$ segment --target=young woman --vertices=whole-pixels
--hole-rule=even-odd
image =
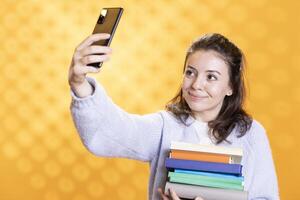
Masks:
[[[164,163],[169,151],[171,141],[178,141],[236,147],[242,148],[244,153],[242,161],[245,190],[249,192],[249,199],[279,199],[276,173],[268,140],[263,126],[258,122],[250,117],[243,108],[243,104],[245,97],[245,89],[243,75],[245,67],[244,56],[240,49],[225,37],[219,34],[208,34],[195,41],[189,48],[186,55],[182,84],[178,94],[166,105],[166,110],[146,115],[139,115],[127,113],[115,104],[107,94],[101,84],[97,83],[95,79],[86,76],[87,73],[99,73],[99,69],[87,66],[89,63],[107,61],[113,51],[108,47],[90,45],[95,41],[109,38],[108,34],[95,34],[90,36],[76,48],[69,71],[69,81],[72,97],[71,111],[74,122],[83,143],[89,151],[98,156],[113,157],[121,157],[149,162],[151,171],[149,183],[149,199],[179,199],[174,190],[167,194],[162,193],[167,179],[167,173]]]

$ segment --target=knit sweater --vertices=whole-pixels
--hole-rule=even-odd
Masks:
[[[128,113],[115,104],[107,94],[102,85],[97,82],[94,78],[87,77],[88,82],[94,87],[94,91],[92,95],[84,98],[78,98],[71,90],[72,100],[70,108],[75,126],[85,147],[92,153],[98,156],[105,157],[116,157],[134,159],[150,163],[150,176],[148,188],[148,198],[152,200],[160,199],[157,189],[160,187],[164,189],[164,186],[167,180],[167,171],[164,165],[164,161],[168,155],[171,141],[178,141],[194,143],[201,142],[195,126],[191,126],[195,123],[195,119],[191,116],[186,120],[186,124],[182,123],[169,112],[163,110],[150,114],[140,115]],[[232,147],[238,147],[243,149],[242,165],[243,165],[242,173],[244,177],[244,189],[249,192],[248,199],[255,200],[264,199],[275,200],[279,199],[277,179],[271,151],[267,136],[265,130],[261,124],[254,119],[250,130],[242,137],[237,137],[238,133],[237,128],[232,131],[227,139],[231,143],[223,142],[217,145]]]

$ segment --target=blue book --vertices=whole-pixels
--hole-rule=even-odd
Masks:
[[[170,158],[166,158],[165,164],[166,168],[171,169],[193,170],[200,171],[211,172],[228,174],[232,174],[240,176],[242,175],[242,165],[238,164],[217,163],[213,162],[194,161],[190,160],[174,159]]]
[[[244,181],[244,177],[242,176],[238,176],[229,174],[215,173],[199,171],[188,170],[184,170],[176,169],[173,171],[176,173],[180,173],[193,174],[206,176],[215,177],[223,178],[228,179],[234,179]]]

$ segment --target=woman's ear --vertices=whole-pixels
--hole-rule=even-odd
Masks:
[[[233,88],[232,90],[233,86],[232,88],[232,83],[230,83],[228,89],[227,94],[226,92],[226,96],[231,96],[233,93]]]
[[[233,95],[232,94],[232,90],[229,90],[226,95],[229,96]]]

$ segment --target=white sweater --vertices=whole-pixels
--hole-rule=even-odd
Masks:
[[[165,159],[168,155],[171,141],[177,141],[198,143],[208,139],[200,135],[200,141],[195,126],[195,120],[191,117],[188,118],[187,125],[183,124],[167,111],[162,111],[145,115],[139,115],[127,113],[115,104],[112,101],[107,95],[103,87],[92,78],[87,79],[95,87],[95,91],[91,96],[84,98],[77,98],[72,91],[72,96],[71,113],[78,132],[83,143],[89,151],[96,155],[106,157],[120,157],[139,160],[149,162],[151,171],[148,194],[150,199],[160,199],[157,190],[159,187],[163,188],[167,179],[167,172],[164,163]],[[264,199],[276,200],[279,199],[277,180],[270,147],[267,136],[264,129],[261,124],[254,120],[250,130],[241,138],[236,137],[238,129],[234,129],[227,139],[232,143],[223,142],[217,145],[239,147],[243,149],[243,157],[242,162],[243,168],[242,173],[245,181],[244,186],[245,190],[249,192],[249,199],[255,200]],[[203,134],[203,131],[198,132]]]

